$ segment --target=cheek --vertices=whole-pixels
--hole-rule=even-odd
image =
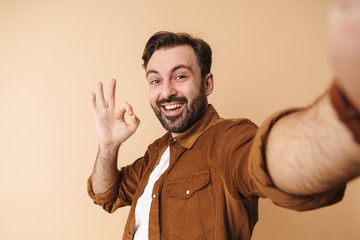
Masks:
[[[189,102],[190,101],[193,101],[196,96],[198,95],[199,91],[199,87],[191,87],[193,88],[185,89],[181,92],[183,96],[187,98]]]
[[[149,89],[149,94],[148,92],[149,101],[151,104],[156,103],[156,102],[158,99],[159,94],[153,89]]]

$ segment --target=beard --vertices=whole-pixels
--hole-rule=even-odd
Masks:
[[[172,133],[181,133],[186,131],[198,121],[204,114],[206,110],[207,105],[207,101],[205,91],[204,83],[202,83],[198,93],[189,104],[188,98],[182,97],[177,97],[173,96],[167,99],[163,99],[156,102],[156,106],[150,105],[153,109],[155,114],[164,128],[168,131]],[[165,103],[169,103],[174,102],[180,102],[184,103],[184,110],[179,114],[175,116],[167,116],[163,113],[161,109],[161,105]]]

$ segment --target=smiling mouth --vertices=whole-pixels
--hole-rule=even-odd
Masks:
[[[182,103],[180,104],[174,104],[162,106],[162,108],[166,111],[174,111],[181,108],[184,104]]]

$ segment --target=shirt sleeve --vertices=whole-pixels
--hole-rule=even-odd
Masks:
[[[119,181],[106,192],[99,194],[94,194],[92,186],[92,176],[89,177],[87,184],[87,190],[90,197],[94,202],[96,204],[101,206],[106,212],[113,213],[117,209],[121,207],[131,205],[132,202],[139,183],[148,165],[147,156],[147,152],[144,157],[138,159],[132,164],[122,168],[119,172]]]
[[[285,116],[300,109],[287,109],[274,114],[265,121],[260,127],[256,133],[251,145],[250,151],[248,157],[248,169],[252,184],[252,192],[260,197],[271,199],[276,205],[299,211],[311,210],[333,204],[341,200],[343,197],[346,185],[343,185],[326,192],[318,194],[305,196],[298,196],[289,194],[277,188],[272,181],[267,170],[265,154],[266,144],[271,128],[275,123],[276,121]]]

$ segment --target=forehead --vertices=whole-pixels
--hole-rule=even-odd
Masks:
[[[178,45],[180,46],[162,48],[155,51],[151,57],[148,63],[146,70],[152,69],[159,70],[163,70],[170,69],[175,66],[181,64],[189,65],[193,68],[198,67],[197,58],[194,51],[192,47],[188,45]]]

